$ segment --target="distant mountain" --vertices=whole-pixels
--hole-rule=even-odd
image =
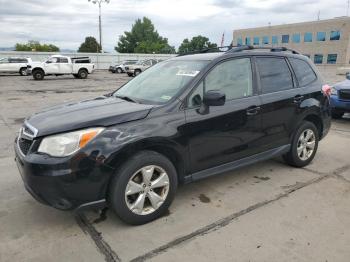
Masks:
[[[14,51],[15,48],[13,47],[0,47],[0,51]]]

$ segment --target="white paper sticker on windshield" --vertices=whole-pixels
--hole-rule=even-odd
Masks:
[[[189,70],[179,70],[177,74],[175,75],[180,76],[187,76],[194,77],[201,71],[191,70],[193,71]]]
[[[164,100],[170,100],[171,98],[171,96],[163,95],[161,98]]]

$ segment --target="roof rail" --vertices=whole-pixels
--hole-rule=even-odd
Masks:
[[[181,53],[177,55],[180,56],[184,56],[188,55],[204,53],[215,52],[226,52],[228,51],[223,51],[219,50],[222,49],[227,48],[228,50],[232,49],[232,48],[231,44],[230,46],[225,46],[212,48],[208,48],[199,50],[189,51],[191,52]]]
[[[263,49],[269,50],[272,52],[281,52],[288,51],[294,54],[298,54],[300,53],[295,50],[284,47],[256,47],[249,45],[242,45],[233,48],[225,52],[226,53],[232,53],[244,51],[249,50],[265,50]]]

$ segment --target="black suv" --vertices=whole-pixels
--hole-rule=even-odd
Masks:
[[[63,210],[110,206],[123,221],[132,224],[142,224],[162,216],[170,206],[179,183],[187,183],[281,155],[289,165],[302,167],[310,163],[316,154],[318,143],[329,131],[331,115],[329,100],[331,89],[325,85],[315,67],[308,58],[293,51],[282,48],[260,50],[247,45],[233,48],[225,52],[207,53],[179,56],[156,65],[129,82],[113,93],[95,99],[53,107],[27,118],[15,143],[16,161],[26,188],[38,201]]]

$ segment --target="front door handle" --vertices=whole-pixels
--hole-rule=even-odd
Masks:
[[[292,102],[297,103],[301,103],[304,97],[305,96],[299,95],[298,95],[294,97],[294,101]]]
[[[246,114],[249,116],[257,115],[259,112],[261,108],[258,106],[253,106],[249,107],[246,111]]]

